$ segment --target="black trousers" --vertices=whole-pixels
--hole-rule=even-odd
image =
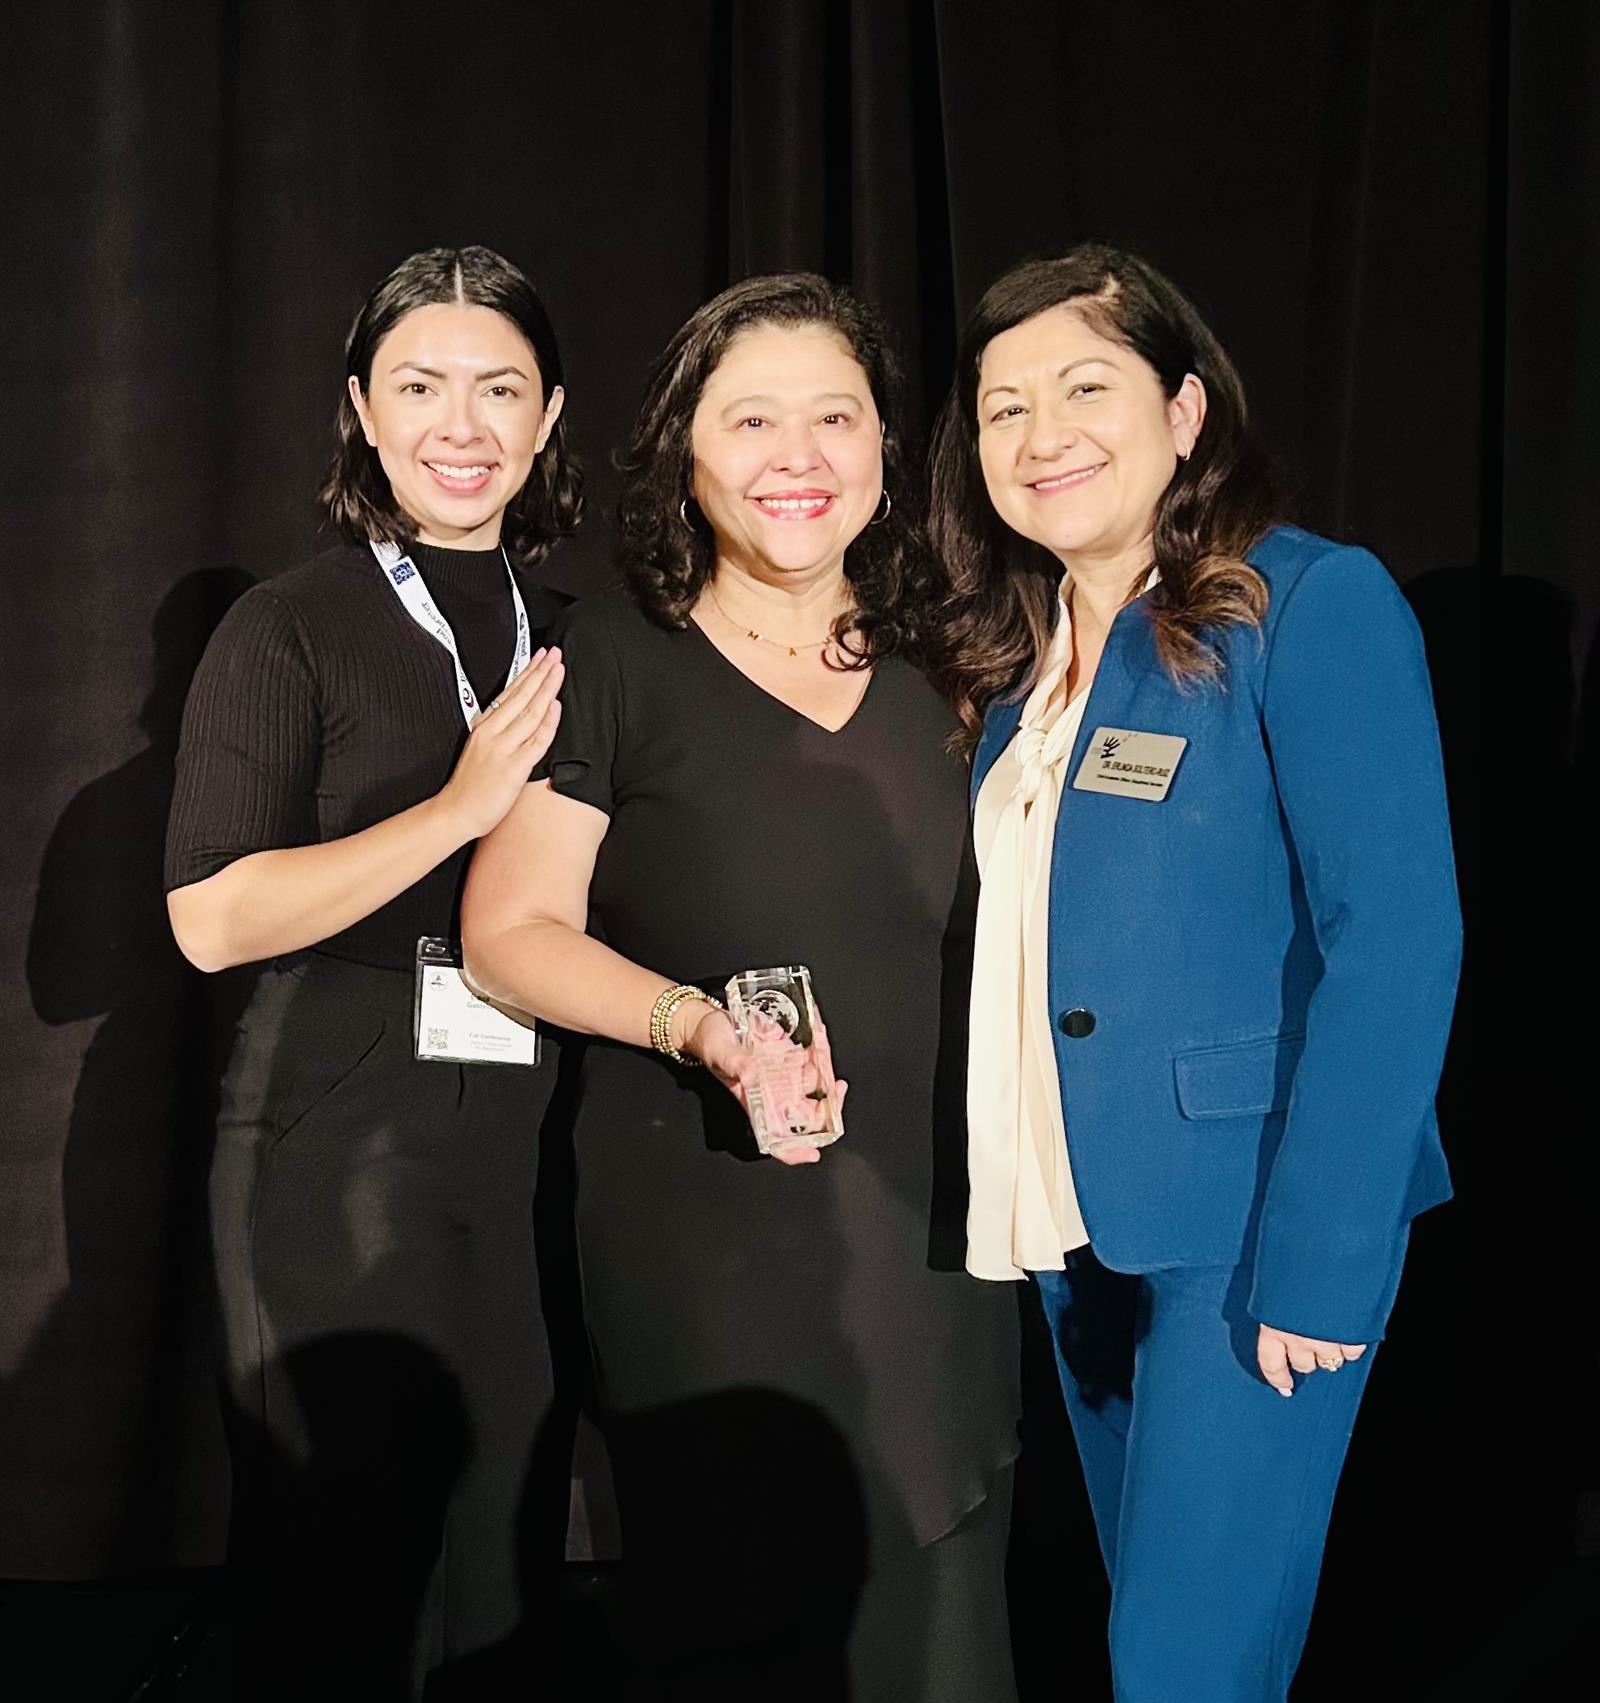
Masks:
[[[239,1690],[244,1697],[374,1699],[537,1694],[535,1651],[549,1641],[566,1524],[570,1431],[556,1404],[534,1247],[534,1195],[540,1136],[557,1072],[550,1048],[540,1069],[419,1063],[412,1057],[412,977],[312,956],[266,973],[244,1018],[223,1092],[212,1189],[215,1253],[224,1315],[234,1488],[229,1567],[238,1587]]]

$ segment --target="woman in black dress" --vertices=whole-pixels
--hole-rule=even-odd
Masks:
[[[819,277],[750,279],[703,307],[672,340],[652,374],[624,470],[628,588],[580,603],[557,631],[572,668],[559,732],[541,775],[475,857],[462,919],[470,975],[493,993],[594,1039],[588,1044],[577,1123],[580,1249],[599,1404],[615,1464],[624,1543],[646,1626],[638,1695],[1003,1703],[1013,1696],[1002,1578],[1015,1438],[1013,1308],[961,1274],[964,1174],[960,1079],[970,918],[965,768],[947,749],[955,722],[914,661],[932,591],[899,507],[895,372],[878,325],[860,305]],[[806,963],[850,1092],[841,1141],[773,1163],[759,1156],[738,1095],[749,1067],[727,1016],[705,997],[737,971]]]
[[[215,634],[187,702],[167,856],[170,917],[181,948],[201,970],[268,960],[242,1024],[223,1093],[212,1185],[214,1239],[227,1342],[233,1493],[229,1564],[237,1585],[240,1695],[264,1698],[392,1699],[420,1695],[425,1671],[455,1664],[449,1695],[508,1696],[528,1642],[513,1635],[556,1576],[565,1525],[565,1470],[541,1504],[528,1465],[553,1397],[534,1263],[531,1216],[538,1129],[556,1071],[418,1061],[412,1047],[413,968],[420,936],[451,936],[469,848],[509,809],[557,724],[560,656],[540,645],[559,603],[529,572],[580,518],[579,484],[560,426],[562,369],[554,334],[528,279],[497,254],[471,247],[413,255],[373,291],[350,332],[337,455],[323,499],[343,543],[244,595]]]

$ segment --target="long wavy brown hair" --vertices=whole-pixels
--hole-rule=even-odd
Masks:
[[[1051,553],[1011,530],[997,515],[986,490],[978,453],[977,391],[982,358],[991,339],[1051,308],[1067,305],[1098,334],[1140,356],[1154,370],[1169,400],[1191,373],[1201,380],[1208,400],[1204,423],[1190,457],[1180,461],[1154,512],[1150,559],[1135,575],[1127,596],[1137,596],[1153,565],[1161,576],[1149,599],[1154,642],[1162,664],[1181,686],[1221,681],[1224,666],[1216,629],[1232,625],[1259,626],[1267,608],[1267,586],[1244,556],[1281,515],[1278,488],[1269,461],[1249,429],[1244,391],[1237,371],[1193,305],[1154,267],[1114,247],[1087,243],[1060,258],[1028,261],[1005,273],[983,296],[963,329],[954,384],[936,424],[930,455],[931,489],[929,532],[947,578],[947,596],[929,648],[929,667],[961,718],[969,742],[977,739],[988,704],[1024,693],[1036,678],[1055,623],[1061,565]]]

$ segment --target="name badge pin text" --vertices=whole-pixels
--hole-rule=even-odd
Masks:
[[[1073,789],[1155,802],[1165,800],[1188,741],[1181,736],[1101,726],[1094,731],[1077,774],[1072,783]]]

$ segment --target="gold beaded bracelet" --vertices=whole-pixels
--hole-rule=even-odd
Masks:
[[[693,984],[679,984],[663,991],[656,1000],[652,1009],[650,1023],[650,1038],[653,1049],[681,1065],[692,1067],[701,1063],[698,1059],[676,1048],[671,1041],[671,1021],[678,1008],[691,1001],[702,1001],[719,1010],[725,1009],[721,1001]]]

